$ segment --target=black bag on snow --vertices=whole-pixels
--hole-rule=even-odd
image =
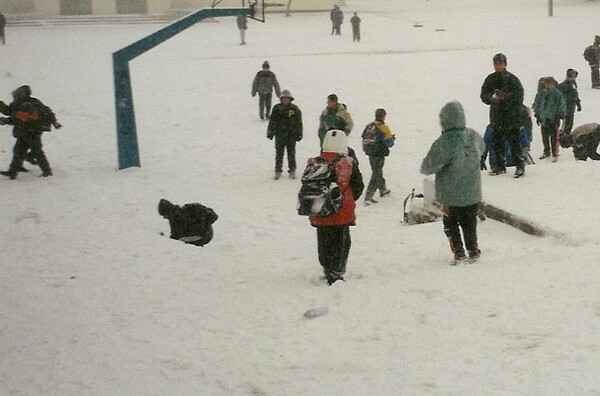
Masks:
[[[298,201],[297,210],[299,215],[306,216],[329,216],[338,212],[341,208],[343,202],[341,192],[337,184],[334,169],[336,164],[344,157],[340,155],[334,161],[327,163],[317,156],[315,163],[306,167],[301,178],[302,185],[298,195]]]

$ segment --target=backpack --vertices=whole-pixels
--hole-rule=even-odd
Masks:
[[[339,155],[334,161],[327,163],[320,157],[316,158],[314,163],[307,165],[301,178],[302,185],[298,195],[298,201],[297,210],[299,215],[306,216],[329,216],[335,214],[341,209],[343,201],[340,189],[336,182],[334,169],[337,164],[345,156]]]
[[[375,155],[379,154],[380,149],[380,145],[381,145],[377,136],[379,130],[378,126],[374,123],[369,123],[365,128],[362,134],[362,148],[366,155]]]
[[[31,128],[40,129],[43,131],[50,131],[52,124],[55,120],[55,117],[51,110],[37,99],[35,98],[31,98],[19,105],[19,109],[14,113],[14,118],[20,121],[22,124]]]
[[[596,58],[596,55],[593,46],[589,46],[584,50],[584,54],[583,55],[585,60],[589,63],[594,63],[598,61]]]

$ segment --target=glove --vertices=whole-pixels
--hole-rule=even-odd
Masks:
[[[298,142],[302,140],[303,136],[302,134],[299,134],[297,135],[295,140]]]
[[[9,118],[4,117],[0,117],[0,125],[7,125],[9,122]]]
[[[487,170],[487,167],[485,161],[485,157],[482,156],[481,159],[480,164],[480,168],[483,172],[483,170]]]
[[[496,100],[501,101],[505,99],[506,95],[507,94],[503,91],[499,89],[495,89],[492,97],[498,99]]]
[[[536,124],[539,126],[541,126],[541,122],[539,117],[536,117]]]
[[[577,110],[579,113],[582,109],[581,104],[579,103],[577,103]]]
[[[61,125],[58,121],[56,121],[51,125],[53,125],[55,129],[60,129],[62,127],[62,123]]]
[[[269,130],[267,132],[267,138],[270,140],[272,140],[275,135],[275,133],[273,131]]]

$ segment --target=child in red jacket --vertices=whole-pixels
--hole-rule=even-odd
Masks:
[[[348,155],[347,136],[342,130],[331,130],[326,132],[323,143],[320,158],[327,163],[336,161],[334,169],[337,184],[342,196],[342,207],[334,214],[327,216],[309,216],[310,224],[317,228],[318,255],[320,264],[323,268],[328,284],[331,285],[337,281],[343,281],[351,244],[350,232],[349,227],[355,224],[355,201],[353,189],[351,184],[354,162],[353,158]],[[316,158],[309,158],[308,164],[316,163]]]

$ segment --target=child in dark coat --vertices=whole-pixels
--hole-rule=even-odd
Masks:
[[[158,206],[158,213],[170,222],[171,232],[170,238],[198,246],[204,246],[212,240],[213,236],[212,224],[218,219],[218,215],[211,209],[198,203],[194,203],[186,204],[182,207],[173,204],[165,199],[161,199]]]

